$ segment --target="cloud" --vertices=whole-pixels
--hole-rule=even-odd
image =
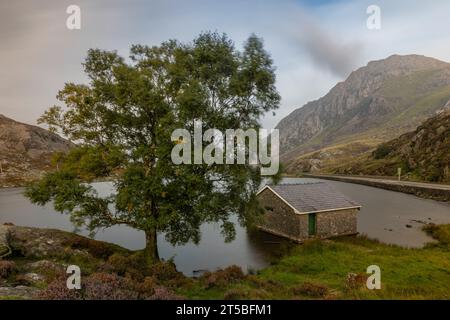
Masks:
[[[346,42],[342,36],[336,31],[329,31],[316,21],[304,12],[299,12],[298,24],[291,27],[296,30],[292,31],[293,39],[300,49],[304,50],[318,67],[325,69],[332,73],[340,78],[345,78],[351,71],[360,66],[359,64],[363,56],[363,43],[356,41]]]
[[[209,1],[205,0],[136,0],[127,2],[120,0],[97,1],[83,0],[61,0],[57,2],[50,0],[25,0],[13,2],[0,1],[0,38],[2,42],[0,53],[0,112],[17,120],[32,123],[49,107],[56,102],[55,95],[66,81],[86,82],[81,65],[88,49],[93,47],[117,51],[124,56],[128,56],[129,45],[138,43],[156,45],[165,40],[173,38],[183,41],[190,41],[203,30],[214,30],[227,33],[235,42],[237,48],[241,48],[243,41],[253,32],[264,38],[266,48],[271,54],[277,69],[277,87],[282,97],[281,106],[274,117],[269,113],[262,118],[263,127],[272,128],[281,118],[306,102],[323,96],[339,81],[343,80],[350,71],[372,60],[382,59],[394,53],[402,54],[413,53],[422,54],[449,61],[448,44],[450,40],[449,34],[442,31],[450,29],[450,20],[446,18],[450,9],[450,2],[446,0],[435,0],[432,4],[417,0],[377,1],[382,10],[382,29],[375,32],[366,29],[366,7],[374,2],[367,0],[357,2],[344,0],[329,1],[295,0],[266,1],[252,0]],[[82,11],[82,30],[70,31],[65,27],[66,9],[69,4],[78,4]]]

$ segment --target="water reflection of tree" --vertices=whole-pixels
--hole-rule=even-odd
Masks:
[[[253,250],[266,257],[271,263],[279,259],[289,253],[292,248],[296,245],[294,242],[287,239],[264,232],[255,227],[247,228],[247,233],[246,231],[248,242]]]

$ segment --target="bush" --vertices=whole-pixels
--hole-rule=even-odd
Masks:
[[[358,274],[354,273],[349,273],[347,276],[345,284],[345,288],[348,290],[357,289],[362,287],[366,285],[367,280],[368,276],[367,274],[359,273]]]
[[[78,300],[82,299],[87,300],[125,300],[150,299],[159,297],[170,297],[169,293],[165,294],[161,290],[157,293],[155,282],[153,278],[147,277],[141,282],[136,282],[129,278],[121,277],[115,274],[101,273],[95,273],[82,280],[82,288],[79,290],[68,290],[65,278],[59,278],[50,283],[47,288],[40,293],[38,298],[48,300]]]
[[[321,284],[317,284],[309,282],[304,283],[298,287],[294,287],[292,290],[295,295],[299,295],[298,294],[311,297],[320,298],[318,297],[323,297],[327,294],[329,290],[327,286]]]
[[[0,278],[6,278],[17,271],[17,267],[14,261],[0,260]]]
[[[100,259],[105,259],[112,255],[114,251],[108,244],[101,242],[93,240],[90,240],[88,250],[89,253],[93,256]]]
[[[429,166],[425,171],[424,176],[426,177],[424,177],[426,181],[435,182],[440,182],[442,179],[444,175],[443,169],[438,167],[433,166]]]
[[[248,293],[245,291],[237,289],[229,289],[231,290],[227,290],[224,294],[224,299],[227,300],[234,300],[245,299],[248,297]]]
[[[444,225],[428,224],[423,227],[423,230],[433,238],[438,241],[441,245],[445,246],[449,246],[450,244],[450,225]]]
[[[165,287],[161,286],[157,287],[156,286],[154,294],[147,299],[152,300],[180,300],[184,297],[177,295]]]
[[[106,243],[94,240],[79,236],[76,236],[69,239],[65,244],[69,246],[73,249],[84,249],[88,251],[93,257],[101,259],[106,259],[114,253],[114,251],[110,245]]]
[[[237,280],[241,280],[245,278],[245,275],[240,267],[235,265],[233,265],[226,268],[222,271],[223,276],[229,281],[232,282]]]
[[[29,286],[33,285],[29,278],[24,275],[20,274],[19,274],[14,277],[14,280],[12,284],[14,286]]]
[[[136,289],[140,294],[147,295],[153,295],[156,293],[155,291],[157,287],[157,281],[152,277],[145,277],[143,281],[137,283],[136,285]]]
[[[175,265],[172,261],[162,261],[157,263],[156,263],[152,266],[151,267],[150,272],[152,276],[153,276],[160,281],[172,281],[178,279],[185,278],[183,274],[181,272],[177,271],[177,269]]]
[[[105,263],[101,265],[99,270],[103,272],[110,273],[115,273],[119,275],[124,276],[130,277],[135,280],[141,281],[147,276],[151,275],[151,271],[141,253],[139,252],[129,255],[124,255],[117,253],[112,254]]]
[[[140,293],[136,291],[133,283],[131,279],[124,278],[114,274],[100,273],[96,273],[87,278],[84,284],[84,299],[91,300],[135,300],[140,298]]]
[[[105,265],[102,266],[102,269],[106,269],[104,270],[106,271],[114,272],[120,275],[125,275],[126,272],[129,267],[129,263],[127,258],[122,255],[115,253],[109,257]]]
[[[77,290],[69,290],[67,287],[66,280],[63,278],[58,278],[51,282],[47,287],[47,288],[42,291],[38,294],[38,299],[47,300],[78,300],[82,299],[81,291]]]
[[[240,267],[235,265],[233,265],[221,270],[214,272],[207,272],[203,274],[200,278],[203,283],[204,283],[206,288],[227,286],[225,285],[232,283],[245,279],[245,275]]]
[[[373,151],[372,156],[376,159],[382,159],[389,155],[392,150],[392,148],[385,144],[381,144]]]

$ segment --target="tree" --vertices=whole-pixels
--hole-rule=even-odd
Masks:
[[[236,50],[226,35],[208,32],[200,35],[191,43],[183,44],[173,40],[152,47],[137,45],[132,47],[129,61],[115,53],[91,48],[83,65],[89,80],[88,84],[67,83],[57,96],[64,106],[54,106],[45,112],[38,122],[47,124],[53,132],[59,131],[77,144],[67,155],[58,155],[58,170],[48,173],[40,180],[27,188],[26,195],[35,203],[43,205],[51,201],[57,211],[68,213],[76,226],[85,226],[91,231],[119,224],[125,224],[145,232],[146,240],[145,252],[149,263],[159,260],[156,237],[158,232],[164,232],[168,241],[174,244],[200,241],[199,226],[205,222],[221,222],[222,233],[227,241],[233,239],[235,232],[233,223],[229,219],[234,213],[242,224],[250,223],[257,216],[258,208],[254,195],[261,182],[260,167],[247,165],[175,165],[171,160],[171,151],[175,143],[170,138],[174,129],[183,128],[193,131],[193,119],[201,119],[204,128],[231,129],[259,128],[259,118],[264,113],[277,108],[280,98],[275,87],[275,76],[271,58],[263,48],[262,40],[253,35],[246,41],[242,52]],[[89,183],[100,178],[110,178],[116,187],[113,194],[101,197]]]

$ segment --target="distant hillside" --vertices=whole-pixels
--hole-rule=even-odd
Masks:
[[[349,163],[338,166],[331,170],[336,173],[347,174],[382,175],[395,175],[397,172],[397,168],[401,167],[403,175],[409,176],[412,179],[417,179],[436,182],[450,182],[450,110],[445,110],[438,114],[438,115],[427,120],[414,131],[404,134],[398,138],[382,144],[375,149],[370,155],[364,156]]]
[[[296,172],[308,167],[320,169],[324,162],[339,161],[339,157],[355,156],[372,149],[381,142],[387,141],[414,129],[423,121],[442,109],[450,99],[450,64],[435,59],[417,55],[404,56],[394,55],[386,59],[371,62],[366,66],[352,72],[346,80],[337,84],[327,95],[296,110],[282,120],[277,126],[280,131],[281,161],[285,163],[288,172]]]
[[[0,186],[7,186],[20,185],[27,181],[37,178],[44,171],[50,169],[50,162],[52,154],[57,151],[66,152],[70,149],[71,143],[55,134],[39,127],[17,122],[0,114]]]

